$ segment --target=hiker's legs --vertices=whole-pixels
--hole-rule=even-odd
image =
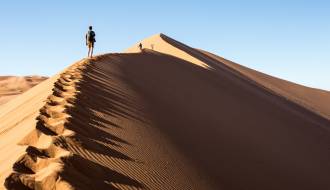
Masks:
[[[92,48],[88,47],[88,57],[90,57],[90,53],[91,49]]]
[[[94,44],[93,43],[89,43],[88,46],[88,58],[92,58],[93,54]]]
[[[90,56],[92,59],[93,55],[93,52],[94,46],[91,47],[91,52]]]

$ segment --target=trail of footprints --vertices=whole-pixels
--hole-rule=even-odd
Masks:
[[[89,62],[87,61],[81,61],[68,68],[65,72],[60,75],[59,79],[55,82],[52,94],[48,97],[45,105],[40,109],[40,113],[37,118],[38,122],[35,130],[24,138],[20,143],[20,145],[27,145],[26,153],[19,158],[14,164],[13,167],[14,172],[7,177],[5,181],[5,187],[8,189],[71,189],[69,184],[64,181],[59,175],[64,166],[65,159],[73,155],[62,146],[65,142],[65,137],[73,135],[73,132],[65,128],[65,125],[70,115],[67,114],[67,110],[74,105],[76,94],[78,92],[76,88],[82,76],[83,71]]]

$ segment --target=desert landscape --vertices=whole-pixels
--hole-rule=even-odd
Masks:
[[[193,48],[163,34],[157,34],[141,41],[121,53],[112,53],[99,55],[91,59],[82,59],[59,73],[45,80],[41,78],[29,84],[23,79],[24,89],[11,92],[17,97],[0,106],[0,189],[39,189],[48,190],[61,189],[65,190],[80,189],[133,189],[170,190],[174,189],[255,190],[277,190],[282,189],[317,190],[330,189],[330,130],[330,92],[307,87],[277,78],[248,68],[201,49]],[[144,50],[140,51],[138,43],[143,43]],[[0,94],[7,94],[1,89]]]
[[[17,96],[25,92],[34,86],[47,79],[47,77],[37,76],[27,76],[23,77],[9,76],[0,76],[0,106],[5,103]]]

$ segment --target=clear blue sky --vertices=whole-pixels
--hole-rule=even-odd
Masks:
[[[89,25],[93,25],[97,34],[96,53],[117,52],[125,49],[141,39],[161,32],[191,46],[207,50],[246,66],[262,71],[269,74],[309,86],[330,90],[330,0],[241,0],[168,0],[164,1],[132,0],[109,1],[79,0],[74,1],[62,0],[51,1],[41,0],[2,0],[0,8],[0,23],[1,27],[0,36],[0,75],[28,75],[32,74],[45,75],[52,75],[60,71],[70,64],[86,55],[84,35]]]

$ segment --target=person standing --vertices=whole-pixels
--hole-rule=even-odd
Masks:
[[[88,57],[91,58],[92,58],[93,54],[94,44],[96,42],[95,37],[96,35],[92,28],[92,26],[89,26],[89,29],[86,35],[86,45],[88,48]]]

